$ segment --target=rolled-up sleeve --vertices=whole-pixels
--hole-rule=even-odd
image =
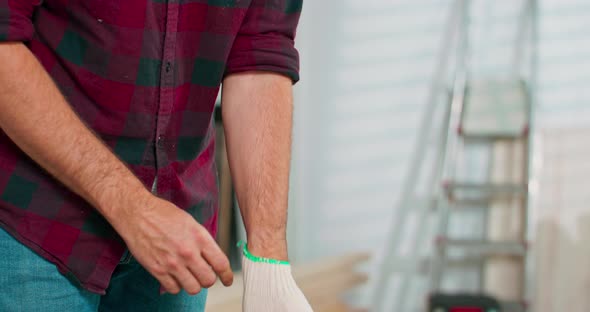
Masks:
[[[29,41],[33,37],[34,29],[31,18],[35,7],[42,1],[38,0],[0,0],[0,42],[13,41]]]
[[[294,40],[302,6],[302,0],[253,0],[234,42],[226,66],[225,75],[246,71],[269,71],[283,74],[291,78],[295,84],[299,79],[299,56],[294,44]]]

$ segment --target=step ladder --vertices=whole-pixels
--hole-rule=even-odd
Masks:
[[[466,297],[498,299],[501,307],[497,312],[524,312],[527,307],[525,298],[529,293],[530,278],[525,269],[530,261],[527,228],[529,139],[531,116],[531,81],[534,77],[536,64],[537,0],[522,0],[522,38],[529,29],[531,42],[530,57],[525,61],[523,55],[523,43],[517,42],[514,64],[530,62],[529,80],[517,74],[507,77],[473,77],[468,67],[469,51],[468,29],[471,0],[454,0],[452,5],[441,41],[439,62],[435,71],[424,114],[420,125],[412,158],[382,255],[371,294],[372,304],[370,311],[420,312],[429,309],[429,298],[443,298],[460,301]],[[482,175],[486,179],[472,180],[463,179],[460,168],[472,146],[479,147],[491,162]],[[445,283],[449,273],[467,268],[477,274],[477,283],[466,289],[449,289]],[[479,235],[454,237],[449,229],[462,228],[451,223],[462,214],[474,215],[480,224]],[[417,219],[416,224],[411,231],[407,229],[408,219]],[[516,286],[497,289],[506,284]],[[423,299],[415,295],[417,288]],[[518,217],[509,219],[510,212]],[[513,227],[504,229],[504,223]],[[440,312],[455,311],[451,308]]]
[[[467,289],[472,292],[491,295],[501,302],[501,312],[517,312],[526,311],[526,267],[528,251],[527,233],[528,207],[529,129],[531,114],[530,90],[524,80],[508,80],[466,81],[461,99],[459,125],[457,131],[457,148],[448,158],[450,170],[455,170],[461,165],[454,162],[465,160],[464,154],[473,144],[488,151],[487,176],[484,181],[465,181],[453,172],[449,172],[448,180],[442,183],[444,203],[439,209],[439,232],[435,240],[435,256],[432,263],[432,293],[450,295],[456,291],[458,296],[466,290],[456,289],[450,292],[443,287],[443,276],[452,267],[477,268],[479,285],[476,289]],[[450,219],[475,210],[483,228],[479,235],[458,238],[449,233]]]
[[[453,102],[453,111],[459,115],[456,134],[448,140],[452,142],[443,153],[446,157],[441,205],[437,207],[439,222],[431,268],[431,292],[434,296],[461,297],[467,290],[473,295],[489,296],[500,302],[500,312],[524,312],[528,309],[527,266],[530,261],[528,235],[528,196],[530,127],[532,112],[531,83],[518,74],[500,78],[494,77],[473,78],[468,59],[458,68],[460,78]],[[447,273],[469,270],[476,276],[477,284],[466,289],[445,286],[444,280]],[[480,174],[460,174],[461,168],[465,171],[469,153],[472,149],[485,152],[487,161],[487,166],[475,166],[484,171]],[[481,229],[478,233],[465,233],[457,235],[460,224],[450,224],[453,218],[460,220],[467,212],[477,219]],[[536,1],[530,0],[523,7],[523,22],[528,21],[533,36]],[[464,41],[462,57],[470,59],[468,23],[464,23],[463,35]],[[478,176],[476,182],[466,176]],[[517,41],[518,49],[524,48]],[[522,50],[516,54],[522,56]]]

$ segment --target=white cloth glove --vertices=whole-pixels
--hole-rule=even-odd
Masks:
[[[242,259],[242,264],[244,283],[243,312],[313,312],[312,308],[293,278],[290,265],[256,261],[256,259],[252,260],[243,254]]]

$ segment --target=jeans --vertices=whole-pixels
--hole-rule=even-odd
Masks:
[[[205,311],[205,303],[207,295],[207,289],[203,289],[199,294],[193,296],[183,291],[176,295],[169,294],[159,295],[159,282],[133,258],[126,254],[114,271],[110,284],[105,295],[101,295],[87,291],[75,285],[67,278],[58,272],[56,266],[41,257],[19,242],[0,227],[0,312],[109,312],[113,311],[130,312],[136,311],[149,312],[200,312]]]

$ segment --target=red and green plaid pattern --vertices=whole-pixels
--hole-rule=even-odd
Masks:
[[[221,80],[227,74],[253,70],[278,72],[298,81],[298,55],[293,42],[303,0],[0,0],[0,41],[24,41],[53,78],[75,111],[133,171],[149,188],[158,174],[157,194],[188,211],[215,236],[217,220],[217,192],[212,115]],[[84,287],[93,292],[104,293],[114,269],[126,248],[121,238],[96,210],[49,175],[24,154],[4,133],[0,131],[0,225],[22,242],[56,265],[62,273],[73,277]]]

